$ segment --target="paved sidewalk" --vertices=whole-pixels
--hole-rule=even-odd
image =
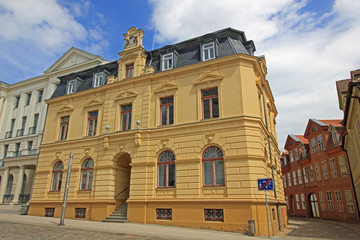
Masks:
[[[25,223],[26,224],[49,226],[56,226],[60,228],[79,229],[84,230],[99,231],[141,236],[150,237],[150,236],[168,239],[193,239],[207,239],[246,240],[264,239],[264,237],[254,237],[243,235],[238,233],[234,233],[197,229],[157,225],[147,224],[125,223],[108,223],[86,220],[64,219],[65,226],[57,226],[61,220],[58,218],[41,217],[25,215],[19,215],[12,213],[0,211],[0,221],[5,222]]]

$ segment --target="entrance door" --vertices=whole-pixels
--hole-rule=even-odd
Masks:
[[[131,167],[130,169],[131,158],[129,154],[125,153],[118,157],[117,164],[116,178],[115,189],[115,193],[116,205],[118,206],[125,202],[129,197],[130,177]]]
[[[319,218],[319,211],[317,199],[316,195],[313,193],[312,192],[309,196],[310,201],[311,213],[312,217],[317,218]]]

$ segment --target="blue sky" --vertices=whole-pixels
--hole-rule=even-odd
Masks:
[[[360,1],[352,0],[219,0],[145,0],[127,1],[105,0],[81,0],[77,1],[63,0],[0,0],[0,82],[15,83],[41,74],[69,49],[73,46],[100,56],[108,60],[117,60],[119,51],[123,49],[123,35],[131,27],[142,28],[145,32],[144,45],[147,50],[157,48],[224,28],[230,27],[244,31],[248,39],[253,40],[257,48],[256,55],[265,55],[268,67],[268,77],[278,111],[277,124],[279,148],[283,148],[287,133],[303,134],[309,118],[327,119],[342,118],[342,114],[338,108],[335,81],[348,78],[350,71],[360,68],[360,49],[358,45],[360,34],[360,17],[358,13]]]

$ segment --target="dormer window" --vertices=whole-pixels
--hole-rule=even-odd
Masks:
[[[172,53],[167,53],[169,54],[164,54],[162,57],[162,69],[163,71],[172,69],[174,68],[173,64],[174,66],[174,54]]]
[[[213,42],[209,42],[211,43],[206,43],[202,45],[202,60],[205,61],[210,60],[215,58],[215,43]]]
[[[76,80],[70,80],[68,83],[67,90],[67,94],[75,93],[76,87]]]
[[[94,89],[96,87],[98,87],[102,85],[103,73],[97,73],[94,75],[93,85]]]

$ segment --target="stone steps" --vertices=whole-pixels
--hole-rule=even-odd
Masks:
[[[115,210],[110,216],[103,220],[101,221],[104,222],[114,222],[121,223],[128,222],[127,217],[127,205],[128,204],[124,203],[116,209]]]

